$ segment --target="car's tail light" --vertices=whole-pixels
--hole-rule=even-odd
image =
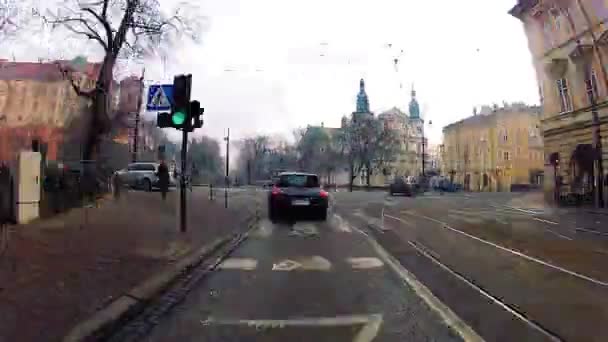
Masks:
[[[282,193],[282,190],[276,186],[272,188],[271,193],[274,196],[278,195]]]
[[[323,190],[321,190],[320,193],[320,197],[325,198],[326,198],[330,195],[329,194],[327,191]]]

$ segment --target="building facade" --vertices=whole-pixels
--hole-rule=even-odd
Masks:
[[[47,158],[56,158],[63,139],[63,131],[75,115],[81,112],[86,104],[74,92],[69,81],[65,80],[60,69],[61,61],[50,63],[36,63],[10,62],[6,60],[0,60],[0,160],[7,161],[14,159],[14,153],[21,149],[31,147],[32,139],[39,139],[46,147]],[[98,71],[99,65],[90,63],[85,70],[74,75],[75,81],[84,88],[91,88],[94,84],[94,77]]]
[[[479,113],[465,119],[449,125],[443,128],[444,139],[443,144],[440,148],[442,152],[442,175],[457,184],[462,184],[465,190],[474,191],[508,191],[519,185],[536,185],[540,186],[543,174],[543,144],[539,129],[541,111],[539,107],[529,106],[522,104],[506,104],[502,107],[485,108]]]
[[[606,71],[608,60],[608,2],[597,0],[519,0],[509,13],[522,21],[536,72],[541,102],[543,108],[542,125],[545,147],[545,192],[547,200],[556,201],[565,193],[595,194],[597,188],[604,187],[605,196],[605,173],[608,166],[606,150],[598,149],[599,143],[606,147],[608,130],[608,79]]]
[[[424,121],[420,116],[420,111],[418,102],[416,98],[416,91],[412,89],[411,97],[407,114],[398,108],[394,107],[378,115],[378,119],[383,123],[385,128],[393,130],[396,134],[399,145],[398,151],[394,162],[390,163],[382,172],[378,172],[372,178],[371,182],[375,185],[385,185],[389,184],[397,177],[418,176],[422,174],[423,152],[423,137],[426,144],[426,138],[424,138]],[[430,162],[428,150],[423,153],[425,153],[425,167],[428,168]]]
[[[72,145],[72,139],[78,140],[75,124],[87,109],[88,101],[77,95],[61,70],[66,69],[71,71],[73,80],[83,89],[93,89],[101,64],[87,62],[76,70],[72,68],[69,61],[56,61],[47,63],[13,62],[0,59],[0,162],[12,162],[18,151],[31,148],[33,140],[38,140],[47,160],[60,160],[66,158],[66,145]],[[136,107],[136,99],[132,94],[135,90],[140,91],[141,87],[128,78],[120,84],[128,91],[122,96],[118,84],[112,84],[111,118],[117,130],[116,134],[127,136],[127,130],[121,128],[129,125],[128,116],[132,107]],[[119,141],[126,140],[120,137]]]

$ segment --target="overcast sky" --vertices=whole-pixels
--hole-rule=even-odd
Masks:
[[[233,139],[257,133],[282,134],[289,137],[293,128],[314,125],[338,126],[343,115],[348,115],[354,110],[359,78],[365,79],[372,111],[377,113],[394,106],[405,110],[410,99],[411,85],[415,86],[425,119],[434,123],[426,129],[433,143],[441,140],[441,127],[472,114],[472,106],[505,101],[523,101],[533,104],[538,103],[537,87],[525,36],[520,22],[506,13],[516,0],[419,1],[387,0],[364,1],[352,0],[314,0],[304,1],[266,0],[202,0],[199,7],[208,20],[200,45],[187,44],[174,51],[174,56],[163,64],[157,61],[145,63],[147,83],[170,83],[175,73],[193,73],[193,99],[199,99],[205,109],[205,125],[202,132],[217,138],[222,137],[226,128],[230,126]],[[1,56],[23,60],[60,56],[66,58],[81,53],[95,55],[96,48],[80,44],[75,48],[55,41],[52,35],[41,34],[26,42],[15,43],[0,52]]]

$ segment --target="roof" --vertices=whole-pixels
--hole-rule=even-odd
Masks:
[[[47,63],[29,62],[11,62],[4,60],[0,60],[0,80],[34,80],[50,82],[63,80],[63,76],[60,70],[59,65],[69,70],[71,69],[67,61],[61,60]],[[83,73],[89,77],[96,77],[96,76],[101,68],[101,63],[88,63]]]
[[[500,114],[517,114],[540,115],[541,111],[541,106],[528,106],[521,103],[514,103],[509,105],[508,105],[494,109],[488,114],[483,114],[473,115],[443,127],[443,131],[450,129],[463,124],[475,124],[489,121],[494,119],[495,115]]]
[[[402,118],[403,119],[407,119],[408,117],[408,115],[404,112],[400,110],[400,109],[396,107],[393,107],[389,109],[385,111],[384,111],[378,115],[378,118],[382,119],[388,116],[397,116]]]
[[[517,3],[508,13],[515,17],[520,18],[524,12],[532,8],[538,4],[539,0],[518,0]]]

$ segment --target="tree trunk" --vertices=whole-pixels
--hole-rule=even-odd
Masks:
[[[85,139],[82,158],[86,160],[91,160],[96,159],[98,150],[101,140],[102,135],[111,131],[111,124],[109,116],[111,92],[111,88],[113,77],[113,69],[115,61],[111,55],[107,55],[105,58],[97,79],[95,90],[90,108],[91,119]]]

